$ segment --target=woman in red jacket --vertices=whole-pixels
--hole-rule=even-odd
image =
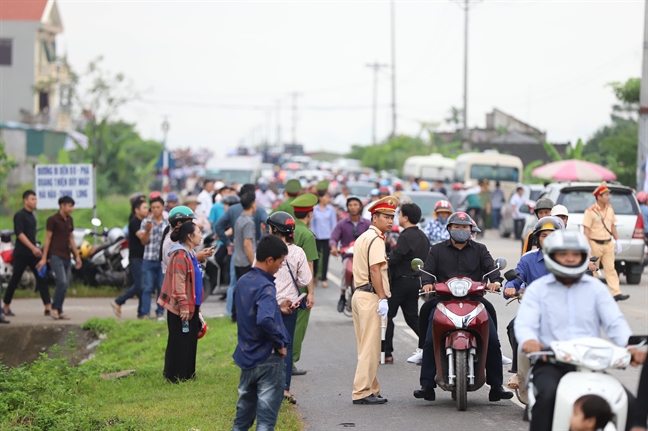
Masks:
[[[170,237],[175,242],[169,251],[169,259],[166,274],[158,303],[167,310],[168,332],[168,339],[165,358],[164,375],[168,380],[175,383],[195,377],[195,369],[198,335],[202,325],[199,316],[200,306],[203,298],[202,271],[194,253],[194,248],[200,244],[202,235],[197,225],[192,222],[187,222],[175,227]]]

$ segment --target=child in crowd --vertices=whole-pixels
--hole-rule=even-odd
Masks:
[[[594,431],[603,430],[609,421],[614,417],[610,406],[606,400],[597,395],[589,394],[591,395],[585,395],[576,400],[573,407],[573,413],[570,420],[570,431]]]

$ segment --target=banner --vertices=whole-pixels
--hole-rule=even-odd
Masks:
[[[59,209],[58,199],[63,196],[71,196],[75,201],[75,208],[93,208],[95,204],[95,188],[94,173],[92,164],[64,164],[59,165],[35,165],[34,187],[38,200],[37,209]]]

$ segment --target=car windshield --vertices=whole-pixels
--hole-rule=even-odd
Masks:
[[[470,170],[470,178],[477,179],[488,179],[494,181],[504,181],[515,182],[519,181],[519,170],[515,167],[484,165],[474,164]]]
[[[349,184],[348,187],[350,191],[351,195],[362,197],[369,195],[370,191],[375,187],[373,184],[369,183],[365,184]]]
[[[234,170],[216,169],[212,169],[207,172],[209,176],[220,180],[228,184],[238,183],[242,184],[249,183],[252,179],[252,170]]]
[[[586,209],[595,203],[595,198],[592,194],[593,190],[562,190],[557,202],[557,204],[561,204],[568,208],[569,213],[584,213]],[[638,210],[632,193],[616,192],[611,193],[610,203],[616,215],[638,215]]]
[[[530,192],[529,199],[533,201],[537,201],[542,192],[542,190],[531,190]]]
[[[434,193],[436,194],[419,194],[412,196],[408,196],[412,199],[413,203],[417,204],[421,209],[423,217],[431,215],[434,211],[435,206],[438,201],[444,199],[443,195]]]

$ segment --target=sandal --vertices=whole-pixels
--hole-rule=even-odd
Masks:
[[[519,389],[519,382],[518,375],[516,374],[512,376],[511,377],[508,382],[507,387],[513,389]]]
[[[289,403],[290,404],[296,405],[297,401],[295,397],[292,395],[284,395],[283,400]]]
[[[115,301],[111,301],[110,304],[112,308],[114,313],[117,317],[121,318],[121,306],[118,305]]]
[[[8,310],[4,310],[3,313],[7,316],[16,316],[11,309],[6,309]]]
[[[59,313],[58,320],[70,320],[71,318],[67,315],[63,313],[61,313],[60,315]]]

